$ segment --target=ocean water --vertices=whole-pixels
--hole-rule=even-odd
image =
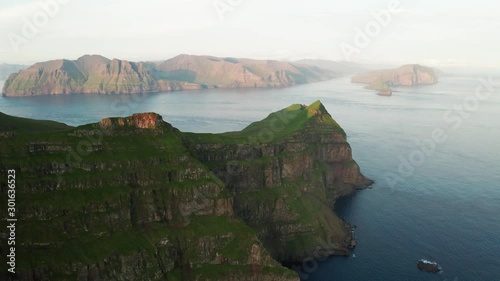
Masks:
[[[158,112],[167,121],[183,131],[204,132],[219,132],[240,130],[253,121],[261,119],[270,113],[295,103],[309,104],[319,99],[346,132],[355,157],[364,174],[375,181],[373,187],[336,201],[335,208],[338,214],[354,225],[358,244],[349,257],[332,257],[322,262],[310,261],[302,272],[302,280],[325,281],[364,280],[381,281],[407,281],[451,280],[455,281],[500,280],[500,78],[474,77],[445,77],[436,85],[413,88],[401,88],[391,97],[381,97],[346,78],[283,89],[209,90],[144,95],[139,97],[82,95],[23,98],[0,98],[0,111],[8,114],[38,119],[48,119],[78,125],[94,122],[109,116],[126,116],[138,112]],[[443,270],[439,275],[418,271],[416,264],[422,258],[437,261]]]

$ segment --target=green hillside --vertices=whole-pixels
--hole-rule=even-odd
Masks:
[[[30,133],[41,132],[53,132],[57,131],[68,130],[72,128],[72,127],[62,123],[52,121],[40,120],[36,120],[11,116],[4,114],[0,112],[0,132]]]

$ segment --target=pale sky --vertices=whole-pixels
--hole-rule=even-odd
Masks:
[[[347,60],[341,46],[351,45],[358,50],[349,57],[352,61],[375,63],[420,63],[439,66],[462,65],[500,67],[500,1],[488,0],[465,1],[461,0],[400,0],[399,12],[390,14],[391,20],[384,27],[374,21],[373,11],[387,10],[392,0],[350,1],[320,0],[152,0],[0,0],[0,63],[15,63],[30,64],[34,62],[61,58],[75,59],[85,54],[100,54],[110,58],[117,58],[135,61],[167,59],[181,53],[187,54],[295,60],[305,58]],[[375,29],[365,47],[355,44],[356,29],[363,30],[371,26]],[[46,11],[40,3],[56,3],[55,8]],[[217,12],[213,4],[231,9]],[[37,29],[34,33],[30,25]]]

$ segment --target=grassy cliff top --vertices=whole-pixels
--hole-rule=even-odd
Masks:
[[[258,142],[269,142],[281,140],[301,130],[320,130],[328,132],[337,132],[345,135],[344,131],[331,116],[320,101],[316,101],[308,106],[300,104],[295,104],[271,114],[264,119],[253,123],[248,126],[241,131],[223,133],[221,134],[211,134],[185,133],[186,136],[195,137],[204,142],[233,143],[245,143],[258,140]],[[0,132],[31,133],[38,133],[68,130],[74,128],[65,124],[52,121],[36,120],[10,116],[0,112]],[[163,128],[171,128],[171,125],[164,121],[160,115],[153,113],[143,113],[124,118],[108,118],[101,121],[98,125],[106,127],[121,128],[125,130],[130,129],[151,129],[155,130]],[[95,125],[89,124],[78,127],[81,129],[91,129]]]
[[[68,130],[72,128],[72,127],[65,124],[53,121],[40,120],[36,120],[24,118],[10,116],[0,112],[0,132],[30,133],[41,132],[50,132]]]
[[[255,141],[262,143],[271,142],[281,140],[301,130],[308,129],[318,129],[337,132],[345,135],[345,132],[331,116],[319,100],[309,105],[295,104],[276,112],[272,113],[263,120],[252,123],[241,131],[223,133],[221,134],[194,134],[188,133],[187,135],[191,137],[195,137],[202,141],[222,143],[232,143],[236,142],[243,143]]]

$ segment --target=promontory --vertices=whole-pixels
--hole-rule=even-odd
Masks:
[[[267,118],[251,124],[241,131],[218,134],[183,133],[154,113],[144,113],[122,118],[107,118],[97,123],[75,127],[53,122],[31,120],[0,114],[0,173],[5,175],[13,168],[19,176],[16,180],[17,203],[20,207],[17,213],[16,280],[153,280],[298,281],[300,276],[280,263],[302,261],[308,257],[332,255],[347,255],[353,239],[349,226],[335,215],[331,208],[333,200],[371,184],[354,160],[344,131],[332,118],[319,101],[308,106],[297,104],[271,114]],[[1,235],[0,243],[7,246],[7,235]],[[7,218],[7,208],[1,208],[0,215]],[[4,268],[0,278],[12,276]],[[1,255],[0,262],[6,265],[6,255]],[[6,190],[6,182],[1,181],[0,188]]]

